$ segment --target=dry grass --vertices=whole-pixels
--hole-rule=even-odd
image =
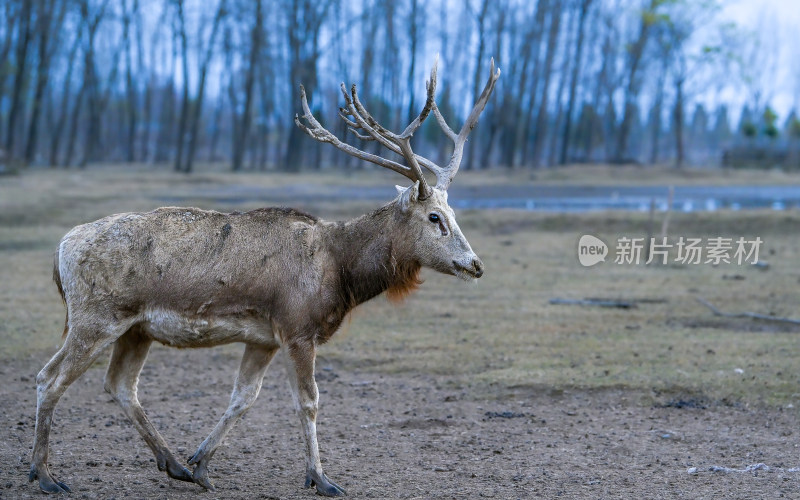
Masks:
[[[396,308],[382,297],[362,307],[320,354],[324,360],[370,371],[437,373],[445,383],[471,387],[487,395],[499,388],[523,386],[545,390],[625,388],[658,401],[690,397],[711,402],[800,406],[798,329],[776,324],[716,318],[693,298],[700,295],[726,311],[747,310],[799,318],[800,253],[795,235],[800,215],[794,212],[675,214],[669,230],[673,236],[760,236],[764,241],[761,256],[771,264],[767,271],[745,266],[621,266],[609,262],[586,270],[576,259],[578,237],[588,232],[611,242],[622,236],[646,236],[646,215],[633,213],[554,215],[506,211],[464,211],[458,220],[487,267],[486,275],[474,287],[427,271],[421,291]],[[368,185],[397,181],[390,176],[372,172],[347,179],[329,172],[318,176],[258,175],[227,175],[208,170],[189,177],[143,167],[76,172],[28,172],[21,176],[0,179],[0,359],[57,349],[64,313],[51,278],[52,251],[60,238],[71,226],[117,212],[154,209],[164,198],[179,195],[204,208],[228,210],[253,208],[254,204],[219,203],[203,197],[201,188],[239,185],[269,187],[308,183],[310,196],[297,199],[296,205],[326,218],[347,218],[376,206],[371,202],[314,202],[313,193],[333,185]],[[548,305],[551,297],[602,297],[663,299],[663,303],[647,303],[630,310]],[[479,184],[488,174],[460,176],[459,182]],[[753,177],[749,172],[721,182],[747,183]],[[696,184],[711,184],[712,178],[697,173]],[[499,183],[504,179],[495,173],[491,182]]]

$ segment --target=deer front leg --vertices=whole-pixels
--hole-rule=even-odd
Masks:
[[[315,487],[318,494],[326,496],[344,496],[346,491],[329,479],[323,471],[320,460],[316,429],[316,419],[318,408],[318,390],[314,377],[315,347],[312,342],[302,341],[287,346],[284,358],[287,366],[287,372],[296,410],[300,419],[306,450],[306,488]]]
[[[189,460],[189,464],[196,464],[193,474],[194,481],[209,490],[214,490],[214,485],[208,480],[208,464],[220,443],[233,426],[252,405],[258,396],[266,369],[277,351],[277,347],[267,347],[249,344],[245,348],[229,405],[225,413],[210,434],[199,447],[197,451]]]

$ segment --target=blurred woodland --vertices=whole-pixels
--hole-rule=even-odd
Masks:
[[[293,170],[340,166],[359,167],[358,161],[308,139],[294,124],[293,117],[300,110],[299,83],[306,86],[312,108],[326,127],[343,138],[347,131],[336,115],[340,103],[339,82],[356,83],[365,106],[384,126],[399,131],[418,113],[425,100],[425,82],[436,55],[440,54],[438,104],[444,115],[458,127],[486,81],[491,56],[502,71],[500,82],[467,148],[463,169],[494,167],[531,168],[586,162],[736,166],[748,162],[797,166],[800,147],[800,122],[792,111],[779,116],[770,106],[775,47],[719,18],[719,2],[708,0],[360,0],[5,0],[0,3],[0,147],[10,163],[64,168],[98,162],[158,162],[189,173],[197,162],[222,162],[234,170]],[[436,160],[449,153],[437,127],[428,125],[415,136],[415,150]],[[346,140],[357,145],[360,139],[350,134]]]

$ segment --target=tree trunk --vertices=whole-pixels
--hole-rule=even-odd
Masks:
[[[486,18],[489,12],[490,0],[483,0],[478,20],[478,48],[476,60],[475,71],[473,77],[473,98],[472,103],[478,100],[481,90],[481,69],[485,66],[483,61],[485,48],[485,30]],[[475,136],[472,141],[467,141],[467,147],[466,162],[464,166],[465,170],[472,170],[474,166],[475,147],[478,140]]]
[[[516,88],[516,92],[509,90],[505,92],[503,109],[510,109],[514,107],[519,107],[520,111],[506,118],[507,125],[504,130],[503,149],[501,162],[510,168],[514,167],[518,157],[517,153],[523,139],[522,128],[526,114],[520,110],[524,107],[524,100],[528,92],[527,86],[528,68],[531,61],[535,36],[540,28],[534,23],[525,23],[528,29],[520,45],[520,54],[514,59],[517,70],[510,73],[518,75]],[[541,9],[541,2],[537,2],[536,13]],[[513,85],[509,81],[505,87],[510,90]],[[508,104],[517,96],[512,106]]]
[[[579,79],[585,31],[585,22],[587,14],[593,0],[582,0],[580,10],[577,33],[576,52],[574,59],[574,63],[571,74],[570,85],[567,109],[565,113],[559,164],[563,165],[567,163],[568,159],[568,154],[571,136],[572,120],[575,105],[577,84]]]
[[[4,29],[3,45],[0,49],[0,61],[9,61],[9,55],[15,43],[20,37],[15,35],[15,28],[18,24],[18,18],[19,12],[14,9],[15,4],[11,2],[5,2],[0,5],[4,5],[6,23]],[[0,100],[5,100],[6,81],[7,77],[10,73],[8,65],[0,64]],[[3,124],[0,119],[0,139],[6,135],[2,133]]]
[[[609,78],[609,74],[613,72],[613,67],[615,56],[615,45],[612,39],[612,33],[611,28],[607,25],[605,35],[602,44],[602,62],[601,67],[597,74],[592,104],[592,110],[596,115],[600,114],[600,108],[604,87],[610,87]],[[584,152],[584,160],[591,161],[595,141],[594,137],[595,127],[589,126],[587,130],[586,144],[586,148]],[[602,26],[604,23],[597,23]]]
[[[156,89],[155,68],[157,42],[159,39],[160,32],[169,11],[169,7],[164,5],[160,16],[150,41],[150,55],[149,60],[150,66],[146,71],[146,76],[143,100],[142,121],[144,125],[140,146],[140,151],[139,156],[143,162],[152,161],[151,151],[152,131],[152,101],[154,90]],[[140,68],[144,69],[145,67],[143,60],[144,56],[144,50],[141,15],[137,23],[137,50]]]
[[[221,92],[217,99],[217,103],[215,107],[214,115],[212,121],[212,132],[208,152],[208,162],[217,162],[217,148],[220,134],[221,122],[221,117],[223,105],[223,99]],[[222,85],[220,85],[220,90],[222,90]]]
[[[559,141],[562,135],[557,132],[561,130],[564,111],[564,93],[567,86],[567,77],[572,47],[572,41],[567,39],[563,42],[564,48],[561,64],[559,71],[559,81],[556,93],[556,110],[554,123],[552,124],[548,151],[547,166],[552,166],[557,164],[556,159],[558,152]],[[567,34],[572,33],[577,19],[575,13],[570,13],[569,22],[566,29]]]
[[[69,132],[67,140],[67,150],[63,161],[63,165],[68,167],[71,164],[77,140],[77,134],[79,123],[79,119],[83,101],[86,91],[86,86],[84,83],[80,89],[76,98],[70,122]]]
[[[156,140],[154,155],[154,162],[164,162],[168,160],[169,156],[169,149],[174,145],[175,119],[175,107],[176,93],[174,79],[170,77],[166,84],[161,87],[160,92],[162,95],[160,102],[160,112],[158,117],[159,127],[159,131]],[[171,76],[175,74],[177,70],[178,46],[177,36],[173,29],[170,49],[169,64],[167,68],[166,74]],[[163,59],[167,58],[166,52]]]
[[[181,103],[178,126],[176,154],[174,160],[174,171],[183,171],[183,156],[184,146],[188,116],[189,98],[189,81],[188,58],[188,45],[186,32],[183,0],[175,0],[177,10],[178,22],[178,36],[181,46],[182,72],[182,92]]]
[[[317,61],[319,57],[319,34],[322,23],[331,4],[331,0],[327,0],[323,2],[302,2],[298,0],[294,0],[287,4],[290,26],[287,32],[288,36],[290,63],[290,100],[288,104],[290,109],[290,116],[294,116],[300,102],[299,89],[300,84],[304,85],[310,101],[316,89],[317,75]],[[284,162],[287,171],[298,172],[303,159],[303,151],[308,148],[304,133],[297,127],[291,126],[289,133],[288,142]],[[319,147],[319,143],[314,143],[313,147]]]
[[[7,132],[5,144],[6,154],[10,157],[14,156],[13,148],[17,117],[22,104],[23,94],[22,90],[25,85],[28,55],[27,54],[31,36],[32,1],[22,1],[23,4],[19,28],[17,52],[15,58],[16,69],[7,124]]]
[[[531,160],[534,166],[539,166],[541,159],[546,129],[548,113],[548,104],[549,88],[551,80],[553,60],[555,55],[558,35],[560,26],[561,12],[560,5],[555,5],[552,11],[550,25],[548,35],[547,50],[545,60],[543,78],[543,84],[535,128],[533,132],[534,136],[534,142],[531,156]],[[523,153],[523,157],[527,156],[524,148]]]
[[[38,138],[38,126],[46,88],[48,83],[53,50],[50,43],[53,38],[58,39],[67,5],[62,1],[59,12],[55,12],[55,4],[51,2],[44,5],[38,17],[37,26],[39,33],[39,43],[37,76],[25,149],[24,160],[27,165],[34,160]],[[50,22],[55,14],[55,23]]]
[[[652,12],[661,0],[650,0],[650,6],[641,15],[639,35],[629,50],[627,85],[625,90],[623,119],[618,132],[615,152],[613,160],[617,162],[624,161],[628,155],[628,142],[635,113],[637,112],[636,102],[640,88],[639,76],[642,59],[652,23],[648,18],[647,14]]]
[[[83,86],[88,99],[88,110],[87,131],[85,137],[83,154],[78,167],[84,167],[89,161],[94,160],[100,141],[99,137],[101,130],[100,124],[102,103],[99,93],[99,87],[97,73],[94,61],[95,53],[95,41],[98,28],[103,19],[108,0],[103,2],[94,16],[90,16],[88,0],[83,0],[80,5],[81,15],[87,28],[87,43],[84,49],[84,79]],[[113,64],[116,66],[116,56]]]
[[[494,106],[488,106],[488,111],[486,121],[488,124],[488,132],[485,146],[481,156],[481,162],[480,164],[482,168],[488,168],[492,155],[495,138],[501,126],[502,111],[502,107],[500,111]],[[502,49],[507,6],[506,1],[496,2],[495,6],[498,10],[498,18],[495,33],[495,41],[494,52],[499,58],[503,51]]]
[[[57,166],[61,138],[68,113],[71,89],[72,71],[74,66],[74,62],[82,37],[80,30],[75,34],[75,39],[69,53],[67,71],[63,81],[61,100],[58,109],[58,116],[51,140],[49,162],[52,167]]]
[[[683,132],[684,116],[683,88],[684,80],[680,78],[676,80],[676,99],[674,111],[674,126],[676,146],[676,159],[675,164],[676,168],[682,168],[684,161],[684,143]]]
[[[215,15],[204,58],[200,69],[198,89],[193,108],[193,115],[191,119],[189,142],[188,149],[186,153],[186,161],[182,171],[189,173],[193,170],[193,162],[197,147],[199,123],[202,112],[208,67],[213,54],[215,41],[219,25],[226,9],[225,0],[221,0]],[[260,5],[261,0],[257,0],[258,4]]]
[[[418,6],[419,0],[411,0],[411,7],[409,33],[410,41],[410,65],[408,73],[407,89],[410,94],[409,104],[407,112],[407,121],[410,122],[416,117],[417,112],[415,108],[415,73],[417,53],[417,48],[419,40],[419,33],[420,29],[418,19]]]
[[[125,75],[127,104],[126,111],[128,120],[127,125],[125,148],[125,156],[127,162],[135,162],[135,143],[138,114],[137,91],[133,78],[133,74],[130,30],[131,18],[138,10],[138,0],[133,0],[133,8],[131,13],[128,10],[127,0],[122,0],[123,12],[123,38],[126,66],[126,71]]]
[[[254,23],[251,32],[251,41],[250,54],[247,71],[245,77],[245,98],[242,117],[237,136],[234,137],[233,159],[232,168],[235,171],[241,170],[248,143],[248,137],[252,121],[253,96],[253,92],[258,61],[261,51],[263,32],[262,0],[255,0],[255,7],[256,9]]]
[[[650,126],[651,128],[651,147],[650,164],[654,165],[658,162],[661,130],[661,119],[663,104],[665,79],[667,68],[667,62],[665,59],[657,84],[656,95],[654,100]]]
[[[540,70],[539,55],[546,15],[550,9],[550,0],[538,0],[534,18],[531,49],[532,54],[530,59],[533,64],[530,87],[525,83],[527,72],[528,59],[524,62],[522,77],[520,83],[520,90],[518,96],[529,95],[527,104],[524,108],[524,112],[520,113],[516,129],[516,134],[514,150],[519,152],[519,163],[526,164],[526,153],[528,148],[531,125],[537,104]],[[524,100],[520,97],[522,105]]]

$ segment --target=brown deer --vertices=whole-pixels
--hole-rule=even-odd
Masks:
[[[171,477],[213,489],[208,477],[208,464],[226,434],[257,398],[267,366],[278,350],[283,350],[295,406],[302,425],[306,459],[306,485],[327,496],[340,496],[346,492],[326,476],[320,462],[316,432],[318,392],[314,376],[316,347],[330,339],[351,309],[383,292],[400,297],[419,285],[418,273],[423,266],[467,280],[481,278],[484,268],[461,231],[448,204],[446,189],[457,172],[467,136],[476,124],[499,78],[492,62],[490,78],[459,133],[447,126],[435,103],[436,64],[427,83],[427,100],[420,115],[400,134],[390,132],[377,123],[360,102],[354,85],[348,93],[342,84],[346,106],[339,115],[359,138],[375,141],[403,157],[406,165],[362,151],[337,139],[313,117],[301,86],[303,115],[294,117],[298,126],[316,140],[329,143],[354,156],[401,173],[412,181],[394,200],[373,212],[347,222],[327,222],[292,209],[270,208],[227,214],[193,208],[160,208],[148,213],[123,213],[73,228],[61,241],[55,254],[54,279],[67,308],[64,344],[37,376],[37,414],[30,480],[37,480],[44,493],[71,491],[48,470],[48,443],[53,414],[60,397],[107,346],[114,344],[104,385],[156,455],[157,467]],[[153,340],[174,347],[205,347],[240,341],[246,345],[229,406],[220,421],[187,462],[195,467],[191,472],[177,460],[136,399],[138,377]],[[445,168],[412,153],[409,140],[431,112],[455,147]],[[435,173],[437,184],[430,188],[419,165]]]

